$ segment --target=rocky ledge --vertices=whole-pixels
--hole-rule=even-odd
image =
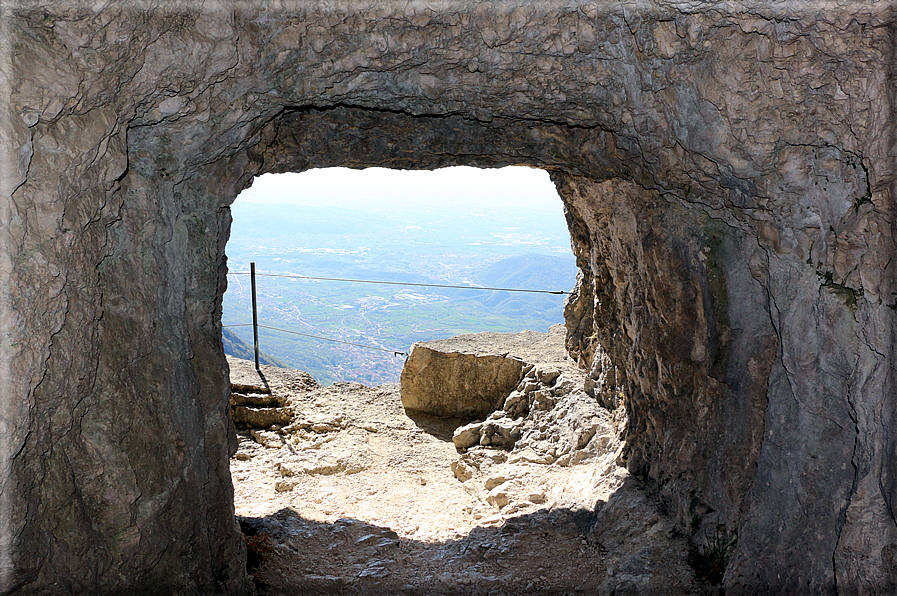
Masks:
[[[567,356],[564,346],[564,325],[555,325],[548,334],[530,331],[514,334],[484,332],[414,344],[401,373],[402,403],[406,409],[439,416],[462,418],[482,418],[503,407],[508,397],[524,376],[529,375],[538,364],[541,370],[556,370],[555,379],[562,369],[573,370],[576,364]]]
[[[346,382],[322,388],[300,372],[263,366],[264,387],[294,414],[290,425],[238,431],[239,447],[231,460],[237,514],[251,552],[255,579],[268,594],[309,593],[498,596],[581,593],[598,595],[648,593],[674,596],[705,593],[708,585],[696,577],[691,552],[710,552],[708,545],[694,545],[675,529],[674,520],[659,509],[659,503],[620,463],[624,409],[608,412],[583,390],[586,376],[564,357],[564,333],[476,334],[439,342],[444,349],[463,347],[466,355],[513,353],[524,364],[524,378],[511,391],[516,409],[525,402],[528,411],[494,411],[484,421],[464,426],[465,419],[440,417],[404,408],[397,384],[372,387]],[[250,362],[229,358],[232,381],[244,386],[259,378]],[[520,433],[515,442],[501,442],[491,428],[510,424]],[[458,438],[474,429],[491,440],[458,447]],[[538,345],[546,351],[513,349]],[[443,377],[457,387],[464,380]]]

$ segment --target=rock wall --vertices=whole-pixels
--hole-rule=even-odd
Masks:
[[[840,585],[845,591],[886,592],[895,585],[890,555],[895,532],[888,508],[891,497],[882,483],[895,463],[886,422],[893,415],[893,378],[879,338],[890,333],[884,319],[864,330],[864,321],[890,315],[806,263],[804,254],[779,253],[741,225],[689,210],[629,182],[568,179],[563,181],[576,251],[583,270],[575,299],[567,303],[568,347],[590,365],[597,398],[612,408],[622,399],[629,413],[626,455],[629,470],[656,480],[683,528],[688,528],[698,543],[713,539],[720,530],[736,543],[726,577],[736,591],[828,592]],[[590,338],[580,326],[590,319]],[[859,555],[867,559],[860,572],[857,565]],[[847,217],[854,216],[854,206],[847,204]]]
[[[551,169],[564,198],[583,277],[568,308],[568,349],[589,369],[601,400],[624,400],[631,416],[626,451],[631,470],[654,480],[696,540],[718,522],[738,537],[724,580],[732,591],[893,592],[897,546],[895,454],[895,207],[892,96],[894,22],[891,2],[558,2],[531,4],[454,0],[420,3],[207,0],[191,4],[166,0],[97,10],[81,0],[0,3],[0,186],[0,592],[240,592],[247,589],[228,467],[227,374],[220,342],[220,301],[225,285],[229,204],[256,174],[331,165],[409,167],[527,164]]]

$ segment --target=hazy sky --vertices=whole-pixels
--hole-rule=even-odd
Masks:
[[[297,174],[267,174],[255,179],[252,186],[241,193],[238,199],[240,203],[273,203],[317,206],[325,203],[335,206],[351,208],[366,205],[394,205],[398,207],[421,205],[482,206],[484,202],[498,206],[562,210],[560,199],[546,171],[522,166],[513,166],[497,169],[481,169],[469,167],[453,167],[430,171],[393,170],[382,168],[369,168],[362,170],[343,168],[316,169]]]

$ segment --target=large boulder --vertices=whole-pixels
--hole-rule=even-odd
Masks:
[[[523,367],[523,361],[501,355],[468,353],[457,351],[446,351],[419,344],[413,347],[411,354],[401,374],[402,402],[406,409],[420,411],[439,416],[459,418],[479,418],[487,415],[499,407],[520,379]]]
[[[528,331],[514,334],[487,332],[457,336],[452,338],[414,344],[401,375],[401,389],[402,403],[406,409],[444,417],[461,418],[484,418],[501,406],[520,381],[528,364],[548,360],[564,360],[566,356],[563,350],[563,327],[558,325],[548,333]]]

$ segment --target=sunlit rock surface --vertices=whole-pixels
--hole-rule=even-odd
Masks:
[[[502,407],[510,393],[515,389],[525,373],[532,369],[536,363],[564,363],[569,360],[562,348],[563,326],[555,325],[549,333],[526,331],[517,334],[486,332],[458,336],[446,339],[415,343],[403,368],[401,376],[401,394],[403,406],[407,409],[450,418],[483,418]]]
[[[520,379],[524,362],[503,355],[466,353],[454,350],[436,349],[420,344],[415,344],[402,372],[402,404],[407,409],[445,417],[466,418],[482,418],[498,408]]]
[[[128,3],[96,10],[89,2],[23,0],[0,5],[0,133],[2,137],[0,224],[0,591],[112,592],[133,589],[190,593],[246,590],[242,542],[234,521],[228,461],[228,383],[219,322],[231,201],[257,174],[332,165],[406,167],[532,165],[550,169],[564,199],[582,277],[567,307],[568,348],[592,376],[592,390],[602,403],[625,402],[629,415],[626,456],[631,471],[653,481],[686,532],[698,542],[720,525],[736,538],[723,582],[731,592],[892,592],[897,586],[895,329],[897,317],[892,89],[894,18],[891,2],[540,2],[280,2]]]

